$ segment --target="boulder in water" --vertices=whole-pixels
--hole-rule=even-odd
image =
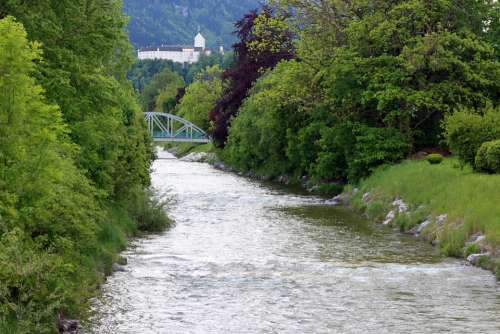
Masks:
[[[394,220],[396,216],[396,212],[395,210],[391,210],[387,215],[383,223],[383,225],[387,225],[391,224]]]
[[[490,256],[490,253],[481,253],[477,254],[470,254],[467,258],[467,262],[472,265],[476,266],[479,265],[481,259]]]
[[[181,161],[190,162],[204,162],[208,160],[209,154],[205,152],[194,152],[185,156],[180,159]]]
[[[116,263],[115,262],[112,266],[113,273],[114,272],[125,272],[126,270],[123,266]]]
[[[58,329],[60,334],[76,334],[79,332],[80,324],[78,320],[65,319],[63,314],[59,314],[58,321]]]

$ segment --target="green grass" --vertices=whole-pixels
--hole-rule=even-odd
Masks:
[[[442,236],[445,242],[445,247],[451,247],[450,252],[458,251],[470,234],[477,232],[483,232],[490,243],[500,246],[500,175],[492,175],[476,173],[469,168],[460,169],[457,159],[447,158],[440,164],[432,165],[425,161],[406,161],[401,164],[380,169],[367,179],[361,182],[360,186],[361,192],[371,191],[373,198],[389,201],[398,196],[415,206],[424,205],[433,215],[448,214],[448,221]]]
[[[15,320],[10,320],[8,321],[0,321],[0,334],[11,334],[16,333],[18,332],[18,328],[15,322]]]

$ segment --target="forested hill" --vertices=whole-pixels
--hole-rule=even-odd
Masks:
[[[207,40],[207,46],[212,47],[223,44],[228,48],[234,41],[232,34],[234,28],[233,23],[249,10],[257,8],[259,4],[259,0],[129,0],[124,0],[125,12],[130,17],[129,30],[131,42],[137,47],[150,45],[167,44],[190,44],[199,27]]]

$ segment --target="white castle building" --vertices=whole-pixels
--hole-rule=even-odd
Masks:
[[[149,59],[165,59],[180,63],[196,63],[202,54],[210,55],[212,51],[206,48],[206,40],[200,32],[194,37],[194,46],[178,45],[163,45],[159,47],[154,47],[142,48],[138,50],[138,57],[140,60]]]

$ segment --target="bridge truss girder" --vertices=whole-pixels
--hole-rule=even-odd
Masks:
[[[194,124],[178,116],[169,113],[151,112],[146,112],[144,115],[148,130],[154,142],[182,142],[205,143],[210,142],[210,138],[205,131],[198,127]]]

